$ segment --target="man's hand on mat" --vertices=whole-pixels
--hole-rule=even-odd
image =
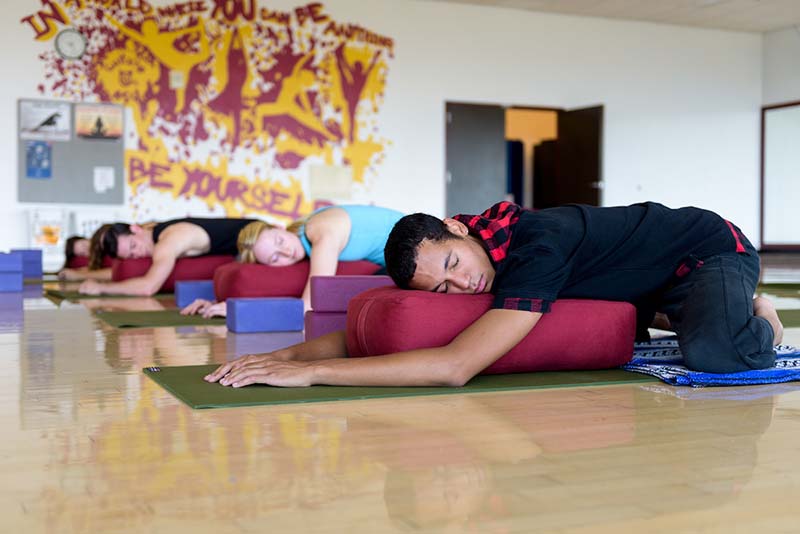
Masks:
[[[258,383],[283,387],[303,387],[312,385],[314,362],[294,361],[286,361],[275,357],[271,354],[262,354],[258,355],[250,355],[222,365],[216,370],[203,378],[209,382],[218,382],[223,386],[241,387]]]
[[[102,292],[102,284],[94,280],[86,280],[82,282],[79,288],[79,292],[83,294],[94,295],[100,295]]]

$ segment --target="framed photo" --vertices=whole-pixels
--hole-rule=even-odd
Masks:
[[[123,110],[122,106],[97,104],[75,104],[75,124],[76,136],[86,139],[119,139],[123,134]]]
[[[23,100],[19,100],[19,115],[20,139],[27,140],[54,141],[69,141],[71,137],[71,104],[67,102],[61,102],[37,100]]]

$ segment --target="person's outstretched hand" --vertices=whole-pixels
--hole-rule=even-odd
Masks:
[[[201,315],[205,318],[218,317],[225,317],[227,312],[226,302],[214,302],[203,299],[196,299],[195,301],[183,308],[180,312],[183,315]]]
[[[94,280],[89,279],[82,282],[79,288],[79,293],[91,295],[100,295],[102,292],[102,284]]]
[[[209,382],[218,382],[222,385],[238,388],[257,383],[283,387],[305,387],[313,384],[314,370],[314,362],[292,360],[288,361],[278,358],[271,353],[248,355],[231,362],[222,365],[203,379]]]

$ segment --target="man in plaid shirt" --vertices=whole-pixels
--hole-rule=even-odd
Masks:
[[[445,293],[493,293],[493,307],[447,345],[372,358],[334,358],[347,353],[343,337],[300,345],[272,355],[256,355],[222,366],[205,379],[236,386],[257,382],[289,386],[315,384],[385,385],[462,385],[510,350],[527,335],[557,298],[579,298],[630,302],[636,306],[639,337],[644,337],[657,311],[665,315],[677,333],[686,365],[694,370],[723,373],[765,368],[774,365],[773,345],[781,341],[783,328],[772,303],[761,297],[753,299],[759,275],[759,255],[739,229],[713,212],[692,207],[673,209],[651,202],[622,207],[563,206],[534,212],[503,201],[480,215],[460,215],[443,220],[421,213],[405,216],[395,225],[384,248],[388,273],[399,287]]]

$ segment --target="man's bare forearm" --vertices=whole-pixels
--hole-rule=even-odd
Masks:
[[[338,331],[317,338],[310,341],[291,346],[274,352],[273,354],[282,360],[303,361],[314,361],[326,359],[342,358],[347,357],[346,335],[344,331]]]

